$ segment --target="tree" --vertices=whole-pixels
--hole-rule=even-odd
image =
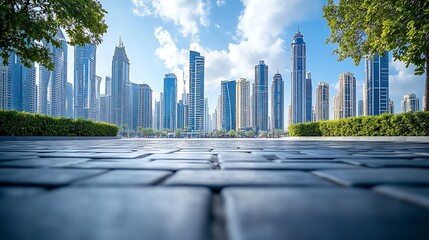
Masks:
[[[102,36],[107,30],[107,25],[105,24],[104,17],[107,12],[102,8],[101,3],[97,0],[9,0],[0,0],[0,57],[3,58],[3,64],[6,65],[10,55],[12,52],[16,53],[27,67],[31,67],[32,62],[37,62],[51,70],[53,69],[54,65],[50,57],[50,52],[48,47],[43,45],[42,41],[60,49],[61,43],[56,37],[58,30],[61,29],[65,30],[69,38],[68,44],[73,45],[81,45],[90,44],[99,45],[102,41]]]
[[[363,57],[372,57],[378,53],[382,53],[386,51],[392,51],[394,59],[405,62],[407,67],[412,63],[416,66],[415,75],[422,75],[426,69],[425,104],[425,111],[429,111],[429,5],[429,1],[425,0],[380,0],[376,1],[360,0],[342,0],[336,5],[333,0],[328,0],[328,2],[323,8],[324,15],[331,30],[330,36],[327,40],[327,43],[338,44],[338,48],[333,52],[339,55],[338,60],[343,60],[347,58],[352,58],[357,66]]]
[[[236,134],[234,130],[231,129],[227,134],[229,137],[235,137],[235,133]]]
[[[175,128],[175,137],[177,138],[181,136],[181,131],[178,127],[176,130]]]

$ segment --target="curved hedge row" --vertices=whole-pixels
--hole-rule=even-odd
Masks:
[[[116,136],[118,132],[118,128],[116,125],[105,123],[100,123],[89,120],[80,119],[76,120],[68,118],[63,118],[51,117],[39,114],[32,114],[23,112],[0,110],[0,136]]]
[[[429,136],[429,112],[419,112],[415,113],[405,113],[392,115],[390,114],[384,114],[377,116],[355,117],[337,120],[329,120],[309,123],[293,124],[289,125],[289,135],[292,136]]]

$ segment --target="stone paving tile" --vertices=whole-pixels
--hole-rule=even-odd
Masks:
[[[76,182],[77,185],[102,186],[112,186],[135,185],[151,185],[170,175],[173,172],[167,171],[145,170],[115,170],[80,181]]]
[[[132,169],[161,170],[168,170],[175,171],[183,169],[211,169],[213,168],[212,164],[202,163],[195,164],[191,163],[177,163],[173,162],[169,163],[144,162],[139,163],[123,161],[124,162],[109,162],[93,161],[83,163],[70,165],[68,167],[74,168],[105,169],[127,169],[134,170]]]
[[[201,164],[212,164],[212,161],[206,160],[181,160],[171,159],[169,160],[153,160],[150,162],[155,163],[161,163],[165,164],[178,163],[184,163]]]
[[[253,188],[244,189],[236,188],[228,188],[221,191],[225,201],[228,234],[230,239],[242,239],[251,240],[268,239],[272,240],[283,239],[406,239],[429,239],[429,212],[422,208],[368,191],[356,189],[326,188]]]
[[[124,239],[131,240],[136,239],[159,240],[199,240],[208,238],[208,230],[210,202],[210,193],[207,189],[199,188],[94,188],[87,187],[82,188],[69,188],[62,189],[25,201],[3,202],[0,206],[0,216],[9,216],[0,220],[0,235],[4,239],[12,240],[19,239],[73,240],[80,239],[111,240]]]
[[[237,162],[235,161],[242,162],[266,162],[269,160],[262,155],[251,154],[243,153],[220,153],[219,152],[218,157],[219,162]]]
[[[11,199],[28,197],[32,196],[46,192],[46,190],[42,188],[32,187],[18,187],[12,186],[0,186],[0,202],[2,199],[9,198],[13,198]]]
[[[383,184],[397,184],[420,185],[429,185],[429,170],[424,169],[410,168],[392,168],[370,169],[365,169],[363,168],[361,169],[328,170],[315,171],[313,173],[319,176],[330,180],[342,185],[347,186],[371,186]]]
[[[226,162],[220,164],[221,169],[230,170],[239,169],[244,170],[248,169],[257,170],[302,170],[306,171],[326,169],[349,169],[360,168],[351,164],[337,163],[286,163],[266,162],[268,163],[262,162],[254,162],[256,163],[248,162]]]
[[[173,186],[203,186],[218,190],[224,187],[233,186],[331,186],[330,183],[308,173],[300,171],[276,171],[254,170],[232,170],[224,171],[190,170],[181,170],[165,180],[163,184]]]
[[[147,157],[148,159],[157,160],[168,160],[172,159],[183,160],[207,160],[211,161],[213,158],[213,154],[202,154],[184,153],[180,154],[178,153],[175,153],[171,154],[154,154]]]
[[[90,160],[92,159],[86,158],[37,158],[35,159],[21,160],[4,162],[0,162],[0,167],[63,167],[72,164],[80,163],[85,162]]]
[[[355,159],[353,160],[346,160],[342,161],[344,162],[357,165],[369,167],[400,167],[429,168],[429,161],[406,160],[396,159],[389,160],[373,159]]]
[[[68,184],[74,181],[81,179],[99,174],[105,171],[102,170],[88,169],[47,169],[39,168],[35,169],[25,168],[0,168],[0,184],[28,185],[54,186]]]
[[[429,187],[421,187],[393,185],[382,185],[374,188],[373,190],[379,193],[381,193],[401,200],[410,202],[424,207],[429,208]]]

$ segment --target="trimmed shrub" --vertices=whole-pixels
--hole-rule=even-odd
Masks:
[[[0,110],[0,136],[116,136],[118,132],[118,127],[112,124],[95,122],[88,120],[80,119],[76,120],[67,118],[50,117],[45,115],[14,111]]]
[[[310,123],[293,124],[289,126],[289,135],[292,136],[429,136],[429,112],[419,112],[415,113],[405,113],[393,115],[389,114],[384,114],[377,116],[355,117],[337,120],[329,120]]]

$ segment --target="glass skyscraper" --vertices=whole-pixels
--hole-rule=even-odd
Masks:
[[[165,75],[164,79],[163,104],[163,129],[168,129],[173,132],[176,128],[176,118],[177,96],[177,78],[175,74],[171,73]]]
[[[306,122],[310,122],[313,120],[312,99],[312,84],[311,73],[309,72],[306,73],[305,88],[305,105],[306,113],[305,120]]]
[[[388,106],[389,104],[389,54],[390,53],[386,52],[382,55],[376,54],[373,59],[366,59],[365,64],[365,77],[366,89],[363,90],[366,91],[366,98],[365,104],[367,104],[366,108],[368,116],[373,116],[388,112],[389,112]]]
[[[152,128],[152,90],[149,85],[145,84],[140,84],[139,86],[138,113],[138,125],[139,127],[148,128]]]
[[[282,78],[282,74],[276,73],[273,78],[271,89],[271,106],[272,104],[271,113],[272,129],[274,130],[279,129],[284,130],[284,82]]]
[[[130,65],[129,60],[126,53],[124,45],[120,38],[118,46],[116,46],[112,62],[112,75],[110,105],[111,108],[110,113],[110,117],[111,123],[115,124],[120,127],[125,124],[129,129],[130,125],[129,110],[130,106],[129,99],[130,82],[129,77],[129,69]]]
[[[96,90],[96,46],[88,44],[83,46],[75,46],[74,53],[74,112],[75,118],[88,118],[96,121],[96,105],[97,101]]]
[[[234,130],[236,130],[236,81],[222,81],[221,83],[221,87],[222,109],[222,124],[221,128],[227,131]]]
[[[316,113],[316,121],[325,120],[329,120],[329,99],[330,101],[329,94],[329,84],[325,82],[320,82],[317,87],[316,96],[316,105],[315,109]]]
[[[340,74],[339,80],[339,89],[338,93],[334,99],[334,118],[337,119],[347,118],[356,116],[356,80],[353,74],[349,72]]]
[[[403,99],[401,103],[401,109],[403,113],[408,112],[416,112],[420,110],[419,101],[420,103],[419,98],[416,97],[416,94],[412,93],[411,93],[404,95]]]
[[[74,110],[73,95],[74,93],[73,88],[73,84],[69,82],[67,82],[66,89],[66,117],[69,118],[73,118],[74,116]]]
[[[307,119],[307,108],[306,101],[307,101],[306,94],[307,96],[306,87],[306,45],[303,39],[303,35],[298,31],[294,36],[291,46],[292,63],[291,82],[291,115],[293,124],[305,122]]]
[[[237,93],[236,102],[237,105],[236,110],[236,121],[237,123],[236,130],[250,128],[251,126],[251,109],[250,86],[250,82],[248,81],[244,78],[240,78],[237,82],[237,86],[236,89]]]
[[[255,66],[255,82],[253,86],[253,124],[256,131],[268,131],[268,67],[263,60],[260,60],[258,65]]]
[[[188,122],[190,131],[204,131],[204,75],[205,58],[201,56],[199,52],[194,51],[190,51],[189,74],[189,89]]]
[[[138,127],[138,112],[139,96],[139,92],[140,88],[139,84],[133,83],[131,83],[131,87],[130,92],[131,92],[130,96],[130,101],[131,107],[130,112],[131,124],[130,128],[136,130]]]

